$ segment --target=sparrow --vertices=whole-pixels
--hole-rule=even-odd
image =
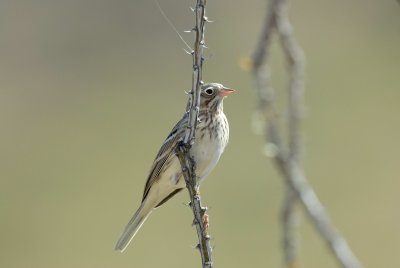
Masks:
[[[155,158],[146,182],[141,203],[139,207],[123,230],[122,234],[116,244],[115,250],[124,251],[152,211],[160,206],[186,187],[185,180],[182,174],[180,162],[175,153],[175,150],[181,140],[183,140],[188,123],[188,113],[185,113],[183,117],[175,126],[168,135]],[[189,152],[190,155],[195,162],[196,175],[199,182],[210,174],[218,162],[228,142],[229,136],[229,127],[227,119],[223,111],[223,99],[231,94],[235,91],[218,83],[209,83],[201,86],[199,114],[195,133],[194,142]]]

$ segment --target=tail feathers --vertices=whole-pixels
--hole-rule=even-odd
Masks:
[[[153,208],[145,205],[145,203],[142,203],[142,204],[130,220],[128,224],[126,226],[115,247],[115,251],[116,250],[123,252],[129,244],[140,228],[152,211]]]

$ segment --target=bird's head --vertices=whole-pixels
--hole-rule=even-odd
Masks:
[[[234,92],[234,90],[226,87],[221,84],[217,83],[208,83],[201,86],[200,110],[201,111],[206,111],[206,110],[215,112],[222,108],[222,103],[224,98],[228,96]]]

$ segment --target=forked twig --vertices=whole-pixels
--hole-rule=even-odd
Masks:
[[[302,144],[301,137],[300,120],[302,116],[303,92],[303,73],[304,59],[302,51],[294,38],[286,10],[287,0],[271,0],[260,37],[251,59],[253,74],[257,90],[259,103],[258,109],[267,122],[266,135],[267,142],[273,150],[273,157],[278,168],[284,177],[287,184],[286,196],[282,212],[282,223],[284,227],[284,239],[283,247],[286,267],[298,267],[295,229],[294,204],[298,199],[303,206],[320,235],[324,239],[342,267],[349,268],[358,268],[362,267],[345,240],[336,230],[332,224],[327,213],[307,180],[301,165],[301,148]],[[288,62],[289,84],[288,94],[289,98],[288,105],[288,147],[287,149],[279,132],[276,114],[274,107],[274,91],[270,84],[268,65],[264,64],[268,61],[268,56],[272,35],[275,30],[279,37],[282,48]]]

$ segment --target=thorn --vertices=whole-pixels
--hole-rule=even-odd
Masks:
[[[209,225],[209,218],[208,214],[205,213],[203,216],[202,222],[203,224],[205,235],[208,231]],[[206,238],[209,240],[210,238],[207,234]]]
[[[200,85],[204,85],[204,81],[200,81]]]
[[[196,31],[196,27],[193,27],[193,28],[189,30],[188,30],[183,31],[186,33],[190,33]]]
[[[183,49],[184,50],[186,54],[191,55],[193,53],[188,51],[189,50]]]
[[[185,90],[184,93],[187,95],[191,94],[191,93]]]
[[[202,44],[202,47],[206,49],[210,48],[208,47],[204,44]]]
[[[210,23],[215,22],[210,20],[209,21],[208,17],[204,16],[203,19],[204,21]]]
[[[200,244],[198,244],[194,247],[192,248],[194,249],[200,250]]]
[[[190,8],[190,9],[193,13],[195,10],[195,8],[191,7]]]
[[[183,202],[182,205],[189,207],[190,207],[191,202],[186,202],[188,203]]]

